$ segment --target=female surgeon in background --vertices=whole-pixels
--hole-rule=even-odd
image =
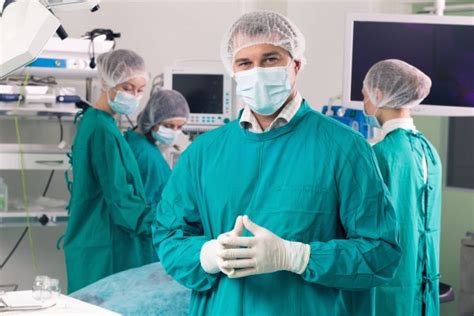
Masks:
[[[98,72],[102,87],[102,93],[94,106],[87,109],[80,121],[72,148],[73,181],[69,209],[69,220],[64,239],[64,245],[68,282],[68,293],[73,292],[111,274],[134,267],[138,267],[153,261],[155,257],[150,238],[150,227],[154,214],[151,207],[147,206],[138,166],[133,154],[117,125],[115,119],[118,114],[130,114],[136,110],[148,78],[143,58],[129,50],[116,50],[100,55],[97,60]]]
[[[410,109],[420,103],[430,93],[431,79],[418,69],[400,60],[391,59],[379,62],[370,68],[363,83],[364,107],[372,126],[382,128],[385,138],[374,146],[374,149],[383,178],[392,196],[400,230],[400,246],[402,250],[401,262],[393,280],[387,284],[376,288],[376,315],[395,315],[399,316],[412,315],[439,315],[439,292],[438,288],[439,268],[439,253],[441,209],[441,163],[437,151],[424,135],[417,130],[410,115]]]
[[[173,144],[179,132],[187,121],[190,112],[188,104],[186,100],[179,92],[172,90],[159,90],[153,93],[146,106],[137,118],[137,128],[128,130],[124,135],[138,163],[142,181],[145,191],[146,199],[149,204],[155,205],[159,203],[162,191],[170,175],[171,171],[161,152],[157,144],[161,146],[167,146]]]

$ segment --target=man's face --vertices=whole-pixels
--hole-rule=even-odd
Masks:
[[[267,68],[268,67],[288,67],[289,78],[292,88],[294,88],[296,82],[296,78],[302,63],[298,61],[294,61],[286,50],[280,47],[269,44],[257,44],[241,49],[236,54],[233,63],[233,69],[234,73],[245,71],[257,67]]]

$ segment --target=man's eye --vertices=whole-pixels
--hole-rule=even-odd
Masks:
[[[267,57],[269,58],[264,59],[264,63],[273,63],[278,61],[278,58],[274,57]]]
[[[250,64],[250,62],[246,61],[247,62],[242,62],[238,63],[238,66],[241,67],[249,66]]]

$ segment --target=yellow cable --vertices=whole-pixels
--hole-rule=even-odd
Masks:
[[[20,167],[21,181],[23,193],[23,200],[26,212],[26,222],[28,229],[28,233],[29,245],[32,258],[32,262],[35,275],[39,275],[37,261],[34,244],[32,236],[32,232],[30,220],[29,201],[27,191],[24,163],[24,156],[19,125],[18,115],[14,115],[15,126],[16,132],[17,142],[19,146],[20,162]],[[29,80],[29,75],[28,68],[26,69],[25,79],[23,85],[24,90]],[[20,107],[20,98],[15,105],[18,110]]]

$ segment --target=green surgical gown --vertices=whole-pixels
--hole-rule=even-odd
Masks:
[[[137,161],[143,185],[144,186],[146,199],[148,204],[156,205],[160,200],[162,191],[171,173],[170,168],[157,146],[149,141],[146,137],[130,129],[124,135]]]
[[[69,219],[64,239],[64,245],[69,293],[73,292],[111,274],[153,262],[154,255],[152,245],[150,225],[153,220],[154,214],[146,203],[137,163],[133,154],[111,115],[89,107],[80,121],[72,148],[73,183],[69,205]]]
[[[153,240],[164,269],[180,283],[193,290],[191,300],[190,315],[373,315],[374,292],[371,288],[391,280],[400,258],[395,212],[377,166],[372,149],[362,137],[347,127],[310,109],[308,103],[304,102],[295,116],[286,126],[261,134],[256,134],[241,128],[237,120],[199,137],[180,158],[164,190],[153,227]],[[232,279],[221,273],[208,275],[200,265],[200,249],[204,243],[232,229],[237,215],[247,214],[253,221],[285,239],[307,243],[311,246],[310,262],[302,275],[284,271]]]
[[[439,252],[441,209],[441,162],[436,150],[421,133],[402,129],[396,129],[387,135],[384,140],[374,146],[374,149],[382,175],[391,194],[400,229],[400,246],[402,250],[402,260],[394,278],[390,283],[376,289],[376,305],[377,315],[422,315],[423,305],[424,304],[425,315],[439,315]],[[426,157],[427,165],[427,183],[424,182],[422,157]]]

